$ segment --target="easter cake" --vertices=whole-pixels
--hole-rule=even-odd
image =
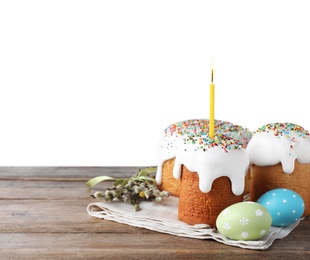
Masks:
[[[272,123],[263,126],[257,130],[247,146],[247,151],[251,163],[250,172],[251,177],[250,192],[250,200],[255,201],[265,193],[273,189],[280,188],[284,188],[292,190],[299,194],[303,198],[305,205],[304,216],[310,215],[310,136],[309,132],[302,127],[298,125],[290,123]]]
[[[253,134],[247,129],[237,125],[225,121],[215,120],[214,127],[214,138],[209,138],[209,120],[205,119],[194,119],[175,123],[166,128],[160,139],[158,150],[158,164],[156,176],[156,181],[160,188],[170,192],[175,196],[179,196],[178,215],[178,219],[191,225],[198,224],[207,224],[214,228],[216,219],[220,212],[227,207],[233,204],[243,201],[243,194],[245,186],[245,178],[249,164],[249,160],[245,149]]]

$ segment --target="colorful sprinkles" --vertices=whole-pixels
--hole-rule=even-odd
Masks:
[[[291,133],[294,133],[299,137],[305,138],[310,136],[309,132],[302,127],[298,125],[291,123],[272,123],[263,126],[256,131],[259,132],[273,132],[275,136],[284,136],[288,138],[291,138],[291,141],[295,143],[296,141],[294,137],[292,139],[290,136]]]
[[[191,120],[182,121],[171,125],[165,129],[165,137],[164,139],[167,146],[164,148],[173,148],[173,142],[168,140],[172,137],[181,138],[184,145],[193,145],[195,150],[201,150],[205,151],[213,147],[220,146],[226,153],[230,150],[237,150],[246,147],[253,133],[239,125],[235,125],[229,122],[217,120],[215,120],[214,129],[215,134],[214,138],[209,138],[209,120],[205,119],[193,119]]]
[[[270,132],[272,133],[279,138],[284,137],[288,138],[290,142],[290,149],[294,149],[294,147],[296,143],[296,138],[291,134],[295,134],[298,137],[303,138],[310,137],[310,136],[309,132],[302,127],[298,125],[291,123],[272,123],[265,125],[258,129],[257,132],[260,133],[264,132],[268,133]],[[290,152],[289,155],[293,155]]]

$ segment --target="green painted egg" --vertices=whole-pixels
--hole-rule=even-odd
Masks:
[[[232,205],[228,207],[221,212],[217,218],[216,225],[219,232],[226,237],[235,240],[257,240],[261,238],[266,235],[269,230],[271,226],[272,219],[270,213],[265,207],[258,203],[254,202],[241,202]]]

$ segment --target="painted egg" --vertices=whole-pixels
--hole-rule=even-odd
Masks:
[[[221,212],[217,218],[216,224],[217,228],[222,235],[231,239],[236,240],[257,240],[261,238],[266,235],[270,228],[272,219],[270,214],[266,208],[260,204],[255,202],[241,202],[232,205],[228,207]]]
[[[305,208],[304,202],[301,196],[292,190],[280,188],[278,189],[274,189],[267,192],[260,197],[260,198],[256,201],[268,209],[272,217],[272,226],[287,226],[295,222],[303,215]]]

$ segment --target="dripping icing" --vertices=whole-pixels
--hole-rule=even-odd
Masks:
[[[301,163],[310,163],[310,133],[302,127],[298,125],[290,123],[272,123],[263,126],[257,130],[246,149],[251,162],[259,166],[270,166],[281,162],[284,173],[289,174],[294,171],[295,160],[297,160]]]
[[[244,149],[252,136],[252,134],[249,130],[225,121],[215,120],[215,139],[210,139],[208,135],[209,123],[207,119],[194,119],[175,123],[166,128],[160,140],[158,151],[158,167],[156,177],[157,184],[161,184],[162,174],[162,166],[165,161],[170,159],[175,158],[173,174],[176,179],[181,178],[181,173],[182,165],[185,165],[190,171],[199,173],[199,187],[202,192],[209,192],[215,179],[222,176],[226,176],[230,178],[232,185],[232,190],[235,195],[240,195],[244,189],[244,179],[249,163],[248,157]]]

